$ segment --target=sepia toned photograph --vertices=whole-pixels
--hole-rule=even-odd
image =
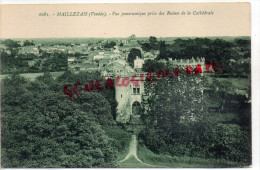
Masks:
[[[207,3],[169,3],[75,4],[1,5],[0,36],[1,78],[1,168],[11,168],[248,168],[252,166],[252,138],[251,55],[251,3],[216,3]]]

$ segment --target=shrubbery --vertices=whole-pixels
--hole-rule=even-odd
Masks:
[[[101,94],[93,93],[86,95],[81,95],[72,102],[68,100],[66,96],[62,93],[62,86],[58,86],[59,83],[52,79],[49,75],[45,74],[33,82],[28,81],[18,75],[13,75],[2,80],[2,94],[1,99],[2,127],[2,166],[6,168],[58,168],[65,167],[76,168],[99,167],[115,167],[117,159],[117,149],[114,147],[115,139],[108,136],[101,125],[108,125],[113,124],[113,120],[109,103]]]
[[[131,139],[131,135],[124,130],[118,126],[110,126],[105,128],[104,128],[107,135],[113,140],[112,145],[113,146],[115,150],[121,151],[127,148],[128,150]]]
[[[230,103],[236,99],[240,102],[236,105],[243,106],[248,106],[243,108],[241,112],[235,113],[237,117],[237,121],[225,122],[218,121],[216,114],[217,113],[209,112],[207,108],[208,104],[207,95],[201,91],[209,86],[206,79],[202,77],[196,77],[189,75],[188,76],[182,75],[179,79],[175,78],[171,79],[162,79],[159,81],[154,81],[153,85],[147,84],[146,89],[150,96],[147,102],[149,106],[147,113],[142,115],[146,127],[139,135],[139,137],[146,146],[154,152],[160,154],[168,154],[174,156],[198,157],[203,158],[224,159],[229,161],[240,162],[250,165],[251,163],[251,145],[250,122],[249,120],[250,116],[250,107],[246,104],[247,98],[242,98],[237,95],[230,99],[225,96],[224,98]],[[224,99],[220,97],[219,101],[224,100]],[[224,107],[228,107],[227,105],[223,105]]]
[[[190,124],[184,125],[179,129],[184,129],[171,134],[162,131],[149,128],[146,129],[139,134],[139,136],[143,143],[150,149],[156,153],[165,154],[169,154],[173,156],[182,156],[197,157],[206,158],[223,159],[238,162],[251,163],[251,136],[246,129],[242,129],[239,125],[233,124],[216,124],[212,127],[213,126],[206,126],[202,124],[197,123]]]

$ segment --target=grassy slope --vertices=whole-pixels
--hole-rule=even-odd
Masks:
[[[125,161],[121,163],[119,163],[119,168],[158,168],[156,167],[151,166],[144,164],[143,164],[139,162],[132,156],[133,157],[131,157]]]
[[[166,155],[159,155],[154,153],[148,149],[144,146],[139,145],[138,148],[137,152],[138,156],[142,161],[146,163],[151,164],[158,166],[158,167],[163,166],[170,168],[222,168],[239,167],[243,167],[246,166],[235,162],[232,162],[224,160],[206,159],[199,158],[193,157],[174,157]]]

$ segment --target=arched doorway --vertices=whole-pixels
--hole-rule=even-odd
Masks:
[[[135,101],[132,105],[132,115],[140,115],[141,113],[141,104],[137,101]]]
[[[142,124],[141,119],[140,119],[142,108],[141,110],[141,105],[138,101],[134,101],[136,102],[133,102],[132,107],[132,115],[130,117],[130,124],[136,124],[134,125]]]

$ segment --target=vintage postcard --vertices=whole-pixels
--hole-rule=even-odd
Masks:
[[[247,2],[167,3],[153,3],[41,4],[0,5],[1,91],[1,168],[7,168],[245,168],[252,167],[251,72],[251,4]]]

